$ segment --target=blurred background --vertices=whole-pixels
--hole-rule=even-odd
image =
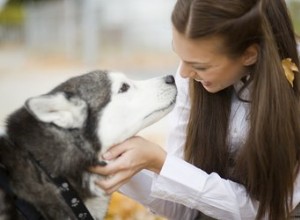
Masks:
[[[96,69],[104,69],[124,71],[131,79],[140,80],[167,74],[174,74],[176,70],[178,59],[172,51],[171,42],[172,41],[170,15],[176,0],[84,0],[0,0],[0,130],[5,123],[5,119],[9,113],[22,105],[27,98],[48,92],[52,88],[59,83],[70,77]],[[153,215],[140,205],[119,194],[114,193],[107,220],[141,220],[162,219],[161,217]],[[142,131],[142,135],[164,146],[167,129],[167,117],[157,123]],[[286,0],[295,26],[296,33],[300,34],[300,0]]]

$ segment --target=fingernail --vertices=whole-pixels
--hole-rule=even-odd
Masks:
[[[103,158],[107,160],[111,159],[112,155],[109,151],[105,153],[102,155]]]
[[[94,165],[102,166],[106,166],[108,164],[104,161],[96,161],[98,162]]]

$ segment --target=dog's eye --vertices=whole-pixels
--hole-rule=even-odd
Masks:
[[[74,95],[74,93],[73,92],[65,91],[64,93],[66,98],[69,99],[71,99]]]
[[[127,92],[130,87],[127,83],[123,83],[121,87],[118,92],[118,93],[122,93]]]

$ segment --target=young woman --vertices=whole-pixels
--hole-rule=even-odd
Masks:
[[[300,104],[299,96],[300,78],[297,69],[299,63],[294,33],[284,0],[178,0],[172,13],[173,33],[173,47],[181,61],[176,80],[178,87],[178,97],[176,106],[172,114],[173,127],[168,140],[167,152],[157,145],[140,137],[134,137],[113,148],[102,156],[108,160],[114,160],[105,167],[93,167],[93,172],[112,176],[97,183],[109,194],[120,188],[122,192],[149,207],[155,212],[171,219],[206,219],[204,215],[219,219],[260,219],[281,220],[295,217],[300,199],[299,157],[300,141]]]

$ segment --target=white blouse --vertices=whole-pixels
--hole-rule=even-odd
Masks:
[[[188,92],[188,80],[181,78],[179,74],[176,74],[176,83],[178,90],[178,95],[175,107],[170,116],[171,127],[167,142],[167,156],[159,176],[149,171],[144,170],[135,175],[129,182],[121,187],[121,192],[148,207],[155,213],[166,217],[171,220],[194,220],[197,214],[197,210],[213,218],[225,220],[251,220],[255,218],[258,208],[258,201],[251,199],[242,185],[227,179],[223,179],[216,173],[209,174],[183,160],[183,148],[186,136],[186,128],[188,121],[190,106]],[[245,139],[248,129],[247,117],[248,105],[246,102],[242,102],[235,96],[232,101],[229,132],[228,140],[232,151],[237,151]],[[295,184],[293,199],[293,209],[300,201],[300,178],[298,174]],[[246,88],[241,95],[246,99],[249,95],[249,89]],[[241,81],[233,85],[237,91],[242,85]]]

